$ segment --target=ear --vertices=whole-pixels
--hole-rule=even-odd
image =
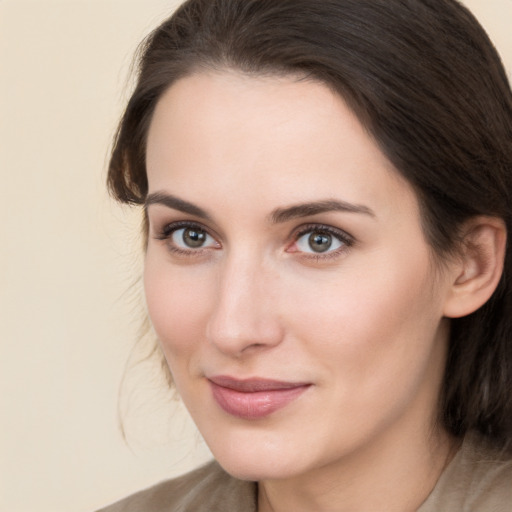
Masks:
[[[463,234],[463,241],[460,253],[452,268],[450,287],[444,309],[444,316],[451,318],[456,318],[471,314],[488,301],[498,285],[503,271],[507,233],[504,221],[500,218],[479,216],[471,219],[464,225]]]

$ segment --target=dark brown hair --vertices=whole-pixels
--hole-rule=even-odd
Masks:
[[[468,10],[453,0],[189,0],[149,36],[140,50],[138,82],[119,126],[110,161],[108,185],[115,198],[124,203],[143,204],[148,189],[145,165],[146,136],[155,106],[164,91],[178,79],[202,69],[233,69],[252,74],[302,74],[321,81],[340,93],[402,176],[415,188],[421,204],[424,229],[429,243],[440,257],[454,250],[462,223],[473,216],[484,215],[504,218],[508,232],[512,234],[512,94],[500,58],[485,32]],[[458,436],[475,429],[503,448],[512,448],[512,253],[508,245],[503,276],[493,297],[475,313],[453,321],[439,415],[447,430]]]

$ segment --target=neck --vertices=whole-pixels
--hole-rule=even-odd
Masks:
[[[446,432],[438,430],[426,432],[420,437],[417,431],[406,437],[402,434],[394,439],[391,431],[388,437],[349,455],[343,459],[294,478],[260,482],[258,488],[258,512],[310,512],[344,511],[373,512],[412,512],[418,509],[431,492],[443,470],[453,457],[459,445]]]

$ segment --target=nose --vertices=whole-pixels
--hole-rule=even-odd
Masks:
[[[251,259],[242,257],[233,259],[226,261],[218,277],[217,286],[218,294],[207,325],[207,338],[219,351],[232,357],[242,357],[254,352],[271,348],[279,344],[283,337],[283,330],[280,320],[276,300],[279,293],[279,277],[267,271],[262,263]]]

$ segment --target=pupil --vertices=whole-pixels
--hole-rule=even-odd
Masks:
[[[309,244],[313,251],[318,252],[325,252],[331,247],[332,243],[332,239],[331,235],[327,234],[317,233],[312,233],[309,238]]]
[[[186,229],[183,233],[183,240],[186,245],[193,248],[201,247],[205,241],[207,235],[202,231],[194,229]]]

